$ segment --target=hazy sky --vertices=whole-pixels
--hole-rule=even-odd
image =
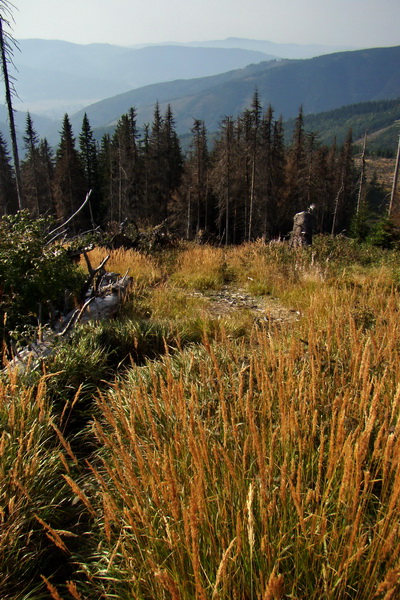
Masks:
[[[13,33],[17,39],[32,38],[59,39],[79,43],[92,43],[96,42],[126,45],[171,41],[183,42],[242,37],[276,42],[311,43],[331,45],[351,45],[359,47],[371,47],[400,45],[400,0],[11,0],[16,8],[14,12],[15,22]]]

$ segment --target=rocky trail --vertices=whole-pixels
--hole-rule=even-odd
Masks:
[[[247,310],[253,312],[261,320],[276,322],[293,322],[299,320],[300,316],[299,311],[289,309],[281,304],[278,299],[268,296],[253,296],[243,289],[227,285],[216,291],[207,291],[207,293],[195,292],[191,295],[201,297],[207,301],[209,310],[213,314],[221,317],[226,316],[238,310]]]

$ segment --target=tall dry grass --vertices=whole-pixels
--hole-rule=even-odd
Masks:
[[[64,469],[60,456],[60,444],[53,433],[55,423],[50,406],[46,398],[46,378],[42,378],[35,390],[18,387],[14,377],[10,383],[0,382],[0,597],[4,600],[43,600],[49,596],[39,574],[47,571],[54,572],[63,561],[61,557],[66,547],[62,540],[63,532],[56,532],[61,522],[65,523],[68,493],[66,484],[62,476]],[[59,543],[53,546],[56,536]]]
[[[109,251],[105,248],[97,247],[87,253],[93,268],[97,267],[109,254],[110,258],[106,264],[106,269],[120,274],[121,276],[126,275],[133,277],[135,284],[145,286],[152,285],[161,278],[161,272],[155,260],[149,256],[133,250],[118,249]],[[80,263],[83,268],[86,268],[85,258],[81,257]]]
[[[394,599],[400,596],[400,472],[399,299],[396,253],[380,254],[335,240],[317,240],[313,248],[292,252],[284,244],[249,244],[236,249],[184,248],[166,267],[146,257],[121,256],[121,262],[136,261],[137,279],[144,282],[131,308],[139,299],[150,328],[154,320],[170,324],[163,331],[176,331],[177,344],[164,343],[159,359],[145,348],[152,360],[130,369],[101,394],[95,392],[80,440],[66,440],[59,430],[75,405],[70,403],[56,423],[43,378],[34,390],[22,389],[12,382],[0,389],[1,446],[0,595],[8,600],[76,599],[200,600],[345,599]],[[250,326],[236,337],[220,323],[212,328],[204,303],[191,293],[230,284],[244,287],[256,294],[272,294],[289,306],[301,309],[301,320]],[[132,338],[138,343],[145,331],[131,324],[116,323],[117,333],[93,327],[97,341],[123,340],[124,357]],[[179,334],[192,319],[198,309],[197,344],[179,346]],[[150,331],[141,344],[155,339],[159,348],[161,338]],[[57,560],[51,561],[50,545]]]
[[[179,255],[175,263],[171,279],[173,283],[180,287],[204,291],[221,287],[231,275],[227,269],[225,249],[207,246],[192,245],[187,246]]]
[[[397,598],[400,593],[400,472],[398,460],[400,447],[399,326],[398,315],[399,301],[397,289],[382,291],[378,281],[371,281],[361,290],[344,282],[322,286],[312,294],[301,323],[285,330],[272,327],[253,329],[248,339],[238,342],[223,336],[164,359],[144,368],[131,370],[110,393],[97,398],[99,415],[92,426],[99,450],[90,467],[98,490],[90,499],[93,511],[99,514],[94,531],[93,553],[86,567],[91,577],[81,593],[120,598],[228,599],[319,598]]]

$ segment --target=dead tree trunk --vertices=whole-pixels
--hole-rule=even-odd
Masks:
[[[296,214],[294,217],[293,228],[290,238],[290,247],[300,247],[307,246],[312,244],[312,239],[313,219],[312,214],[310,209]]]
[[[393,208],[393,206],[396,193],[398,177],[400,164],[400,137],[399,135],[398,147],[396,161],[392,187],[390,202],[388,210],[388,215],[390,218]]]
[[[3,28],[3,18],[0,14],[0,44],[1,66],[5,87],[6,103],[7,105],[11,140],[15,174],[16,185],[18,201],[18,207],[20,211],[23,207],[22,190],[19,157],[17,140],[14,116],[14,112],[12,104],[12,88],[10,82],[10,77],[8,71],[8,65],[10,54],[10,48],[6,40]]]

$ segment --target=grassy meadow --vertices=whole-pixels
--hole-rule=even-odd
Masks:
[[[290,249],[285,243],[255,243],[223,248],[184,244],[151,256],[132,251],[114,251],[106,267],[134,277],[132,289],[117,320],[80,326],[39,372],[22,381],[12,374],[0,383],[0,597],[4,600],[246,600],[395,599],[400,597],[400,272],[399,253],[360,245],[344,238],[316,237],[312,248]],[[250,302],[223,312],[213,298],[222,291],[227,299],[236,289],[265,307],[256,311]],[[95,249],[90,258],[97,265],[105,255]]]

